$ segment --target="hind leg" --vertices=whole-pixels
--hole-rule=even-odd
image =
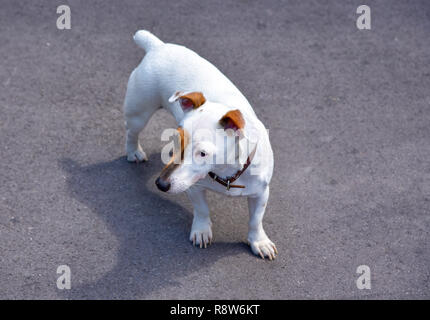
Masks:
[[[130,162],[140,162],[147,161],[148,159],[146,154],[143,150],[139,141],[139,133],[142,131],[150,117],[150,116],[137,117],[126,120],[126,148],[127,160]]]
[[[139,142],[139,134],[143,129],[155,111],[159,109],[160,105],[158,99],[150,94],[154,90],[148,86],[137,85],[136,84],[134,72],[130,78],[129,85],[128,83],[126,98],[124,104],[124,110],[126,130],[126,148],[127,160],[130,162],[138,162],[147,161],[148,159]]]

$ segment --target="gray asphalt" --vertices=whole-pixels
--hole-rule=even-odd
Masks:
[[[430,298],[430,3],[426,1],[366,1],[372,11],[372,30],[361,31],[356,28],[356,9],[363,1],[137,1],[44,1],[2,0],[0,18],[0,299],[103,299],[261,299],[391,299]],[[271,196],[264,222],[270,238],[278,245],[279,257],[271,263],[254,257],[245,243],[247,230],[247,201],[210,194],[215,243],[208,249],[193,248],[188,239],[192,218],[191,206],[185,194],[170,196],[157,191],[154,181],[163,165],[160,159],[162,129],[176,126],[172,117],[164,110],[156,114],[140,138],[151,161],[139,165],[127,163],[124,154],[124,132],[122,105],[128,77],[145,53],[131,40],[136,29],[148,29],[165,41],[186,45],[219,67],[244,93],[269,131],[275,155],[275,171],[271,186]],[[72,13],[72,30],[56,30],[57,5],[69,3]],[[56,289],[57,267],[64,264],[72,268],[71,290]],[[371,290],[359,290],[356,285],[358,265],[371,267]]]

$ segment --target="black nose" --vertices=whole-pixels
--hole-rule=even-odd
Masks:
[[[162,179],[159,178],[161,177],[158,177],[155,182],[159,190],[164,191],[162,192],[167,192],[170,188],[171,184],[168,182]]]

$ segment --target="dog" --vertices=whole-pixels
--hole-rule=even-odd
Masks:
[[[212,243],[212,224],[206,198],[206,189],[230,196],[244,196],[248,198],[249,220],[248,243],[255,255],[272,260],[278,255],[277,248],[264,231],[262,222],[269,196],[269,184],[272,176],[274,163],[272,150],[267,130],[257,117],[249,102],[230,80],[213,65],[193,51],[183,46],[163,42],[147,30],[139,30],[134,36],[134,42],[146,52],[142,61],[129,77],[124,104],[124,111],[126,130],[126,153],[128,162],[138,162],[146,161],[147,157],[139,141],[139,135],[155,111],[161,108],[167,109],[173,116],[178,124],[176,144],[170,159],[156,180],[156,185],[161,191],[171,193],[186,192],[193,205],[193,220],[189,241],[202,248]],[[215,159],[224,159],[224,161],[212,161]]]

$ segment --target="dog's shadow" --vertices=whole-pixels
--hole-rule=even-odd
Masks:
[[[217,243],[206,249],[193,248],[188,239],[193,214],[181,206],[161,196],[155,188],[152,190],[147,187],[148,183],[152,183],[154,173],[161,168],[159,153],[150,156],[150,161],[142,164],[130,164],[123,157],[107,162],[86,166],[82,166],[70,159],[61,159],[60,164],[66,176],[67,187],[72,196],[100,217],[119,243],[115,267],[95,281],[88,281],[78,284],[74,283],[73,288],[64,293],[66,298],[77,299],[87,299],[144,298],[164,287],[180,285],[181,278],[195,272],[205,272],[205,268],[222,257],[243,253],[245,247],[236,243]],[[85,266],[86,270],[96,269],[96,266]]]

